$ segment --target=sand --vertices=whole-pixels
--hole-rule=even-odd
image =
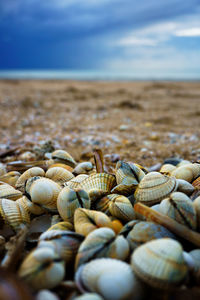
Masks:
[[[57,80],[0,80],[0,132],[1,136],[0,145],[0,152],[16,145],[25,145],[30,142],[36,144],[44,140],[53,140],[56,146],[69,151],[77,161],[84,157],[85,153],[90,153],[95,146],[102,149],[104,154],[117,154],[122,159],[139,163],[148,167],[157,163],[171,156],[177,156],[194,161],[200,159],[200,82],[100,82]]]

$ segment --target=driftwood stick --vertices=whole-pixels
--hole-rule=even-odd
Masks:
[[[146,217],[146,219],[152,221],[161,225],[165,227],[172,232],[186,240],[199,247],[200,247],[200,234],[192,230],[170,218],[161,213],[156,211],[149,207],[140,203],[138,203],[134,205],[134,210],[140,214]]]
[[[103,173],[104,171],[104,167],[103,154],[101,149],[93,149],[94,156],[95,166],[96,164],[96,169],[97,173]]]

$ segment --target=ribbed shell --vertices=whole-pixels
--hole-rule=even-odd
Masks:
[[[57,162],[65,163],[66,164],[72,167],[75,167],[76,165],[76,163],[72,156],[67,152],[63,150],[57,150],[52,153],[52,159],[56,161]]]
[[[200,190],[200,177],[197,178],[197,179],[192,182],[192,185],[195,189]]]
[[[63,185],[66,186],[67,186],[73,189],[73,188],[77,188],[80,187],[80,183],[87,178],[88,178],[88,175],[86,174],[81,174],[77,176],[68,181]]]
[[[14,187],[15,187],[15,185],[17,181],[21,174],[19,172],[15,171],[10,171],[12,172],[9,172],[5,174],[0,176],[0,181],[1,181],[10,185]]]
[[[19,269],[18,275],[29,285],[35,290],[44,289],[49,289],[53,288],[59,284],[63,280],[65,273],[64,262],[60,260],[59,256],[51,248],[47,248],[37,248],[32,251],[25,259],[22,263]]]
[[[64,187],[60,193],[59,193],[57,201],[57,208],[59,213],[63,220],[71,222],[73,222],[75,210],[80,207],[88,209],[90,208],[90,201],[88,193],[82,189],[78,189],[72,190],[72,189],[68,187]]]
[[[197,217],[197,226],[199,230],[200,228],[200,196],[196,198],[193,203],[193,206],[195,210]]]
[[[78,251],[76,258],[76,262],[75,266],[77,269],[80,265],[85,263],[93,259],[97,258],[106,257],[115,258],[120,260],[124,260],[128,257],[129,253],[129,247],[128,243],[124,237],[122,236],[116,236],[116,235],[112,229],[108,228],[99,228],[89,233],[81,245]]]
[[[80,183],[80,187],[87,191],[92,202],[110,193],[111,190],[116,183],[115,178],[113,175],[105,173],[99,173],[97,174],[93,174],[91,175]]]
[[[78,286],[81,291],[86,291],[95,292],[101,295],[106,300],[116,300],[129,299],[133,291],[134,285],[134,275],[132,271],[130,266],[126,263],[119,260],[107,258],[99,258],[101,259],[96,259],[80,267],[77,272],[75,278],[76,282]]]
[[[74,168],[73,173],[77,175],[81,174],[85,174],[92,170],[93,169],[93,165],[92,163],[88,161],[89,162],[82,162],[80,163]]]
[[[191,182],[200,175],[200,164],[196,163],[189,163],[191,164],[186,164],[175,169],[171,174],[171,175],[176,177],[178,179],[183,179],[189,182]]]
[[[65,230],[69,231],[73,231],[74,229],[74,227],[72,223],[66,221],[64,222],[60,222],[53,225],[48,229],[48,231],[53,230],[62,230],[66,231]]]
[[[20,205],[15,201],[10,200],[6,199],[0,199],[0,214],[6,224],[10,225],[15,231],[18,231],[21,227],[22,224],[26,224],[25,225],[30,223],[30,218],[28,210],[26,206]]]
[[[77,208],[74,215],[74,223],[75,231],[85,236],[86,236],[92,231],[100,227],[107,227],[112,228],[112,223],[109,217],[103,213],[98,211],[90,210],[82,208]]]
[[[113,216],[119,219],[127,222],[136,218],[136,214],[135,213],[132,205],[128,198],[122,195],[112,194],[107,196],[110,200],[109,205],[109,210],[112,216]]]
[[[27,207],[26,208],[26,210],[30,213],[36,215],[40,215],[44,213],[45,212],[44,208],[43,208],[36,204],[32,202],[25,196],[22,197],[15,201],[19,204],[19,206]]]
[[[56,230],[48,230],[41,235],[39,239],[39,246],[44,246],[44,245],[48,246],[48,242],[52,242],[55,251],[59,256],[62,259],[67,263],[72,263],[75,257],[79,247],[84,238],[85,237],[75,232],[70,231]]]
[[[41,177],[45,176],[45,173],[43,169],[39,167],[33,167],[29,169],[24,172],[18,179],[16,183],[16,188],[20,190],[22,192],[26,191],[25,190],[25,184],[28,179],[35,176],[41,176]]]
[[[22,193],[14,188],[10,185],[6,183],[2,183],[4,184],[0,184],[0,199],[3,198],[9,199],[12,200],[16,200],[20,198],[21,196],[22,198]]]
[[[52,168],[48,169],[48,170],[45,175],[48,178],[62,185],[64,183],[68,181],[73,178],[74,178],[74,175],[69,171],[61,167],[56,167]]]
[[[33,182],[31,186],[30,185],[30,190],[29,192],[32,202],[36,203],[47,209],[52,210],[57,210],[57,198],[62,188],[61,189],[60,185],[49,179],[45,178],[41,178]]]
[[[107,197],[110,195],[106,195],[108,196],[105,196],[98,200],[93,203],[93,209],[96,210],[100,211],[108,215],[110,215],[109,208],[110,199]]]
[[[179,192],[174,192],[167,198],[163,200],[162,201],[159,206],[159,211],[164,214],[182,224],[194,230],[197,228],[197,221],[195,209],[194,210],[193,204],[189,197],[183,193]]]
[[[187,267],[184,260],[182,247],[180,243],[172,239],[165,238],[151,241],[137,248],[133,253],[131,260],[131,265],[134,271],[138,277],[148,284],[156,288],[168,288],[172,286],[177,285],[183,281],[187,274]]]
[[[134,194],[136,201],[139,202],[143,203],[146,205],[150,206],[154,204],[159,203],[162,199],[166,198],[169,194],[176,190],[178,185],[176,181],[176,178],[167,176],[168,175],[163,175],[157,172],[153,172],[146,174],[139,184]]]
[[[169,231],[164,227],[163,226],[150,222],[140,221],[135,224],[135,225],[132,229],[127,235],[127,239],[132,250],[136,249],[139,246],[149,241],[156,239],[165,238],[165,237],[174,238],[175,240],[175,236]]]

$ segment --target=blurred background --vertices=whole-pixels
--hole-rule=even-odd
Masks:
[[[0,0],[0,70],[31,70],[36,71],[41,70],[49,72],[41,74],[41,76],[82,77],[91,79],[99,77],[146,79],[200,79],[200,2],[196,0],[148,0],[97,0],[51,0],[47,1],[35,0]],[[62,73],[69,70],[70,74]],[[55,72],[61,70],[61,74]],[[50,74],[49,70],[55,73]]]

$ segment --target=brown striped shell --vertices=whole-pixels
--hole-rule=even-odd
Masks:
[[[35,176],[41,176],[41,177],[45,176],[45,173],[43,169],[39,167],[33,167],[29,169],[24,172],[18,179],[15,186],[17,189],[23,192],[25,191],[25,184],[28,179]]]
[[[0,199],[3,198],[4,198],[12,200],[16,200],[20,198],[21,196],[22,198],[22,193],[19,191],[15,189],[15,188],[8,184],[3,182],[1,182],[0,185]]]
[[[5,173],[5,174],[0,176],[0,181],[1,181],[10,185],[14,187],[15,187],[15,185],[17,181],[21,174],[19,172],[15,171],[10,171],[12,172]]]
[[[86,174],[81,174],[79,175],[78,175],[65,183],[64,182],[64,186],[67,186],[73,189],[73,188],[77,188],[80,187],[80,183],[87,178],[88,178],[88,175]]]
[[[189,182],[191,182],[200,175],[200,164],[196,163],[190,163],[181,166],[177,168],[173,171],[172,170],[171,175],[176,177],[178,179],[183,179]]]
[[[179,284],[185,279],[188,270],[183,256],[183,250],[181,244],[176,241],[172,239],[166,238],[154,240],[144,244],[136,249],[133,253],[131,260],[131,265],[134,271],[139,278],[149,285],[157,288],[161,288],[165,289]]]
[[[158,172],[151,172],[147,174],[146,174],[141,181],[138,186],[134,194],[136,201],[136,202],[140,202],[145,204],[146,205],[150,206],[154,204],[158,203],[169,195],[174,191],[176,191],[178,185],[175,177],[170,177],[166,175],[164,175]]]
[[[98,228],[87,235],[86,239],[82,243],[78,251],[76,258],[75,268],[77,269],[80,265],[85,263],[96,258],[106,257],[115,258],[121,260],[126,260],[129,254],[129,246],[127,240],[122,236],[117,236],[112,229],[108,228]]]
[[[200,196],[199,196],[194,200],[193,205],[193,206],[195,210],[197,218],[197,226],[199,230],[200,228]]]
[[[62,230],[66,231],[65,230],[69,231],[73,231],[74,229],[74,227],[72,223],[70,222],[65,221],[63,222],[59,222],[51,226],[48,230],[48,231],[53,230]]]
[[[70,166],[71,167],[75,167],[76,165],[76,163],[72,156],[67,152],[63,150],[57,150],[51,153],[53,154],[51,156],[54,161],[59,163],[63,163]]]
[[[112,194],[111,194],[107,196],[109,199],[110,200],[109,205],[109,210],[112,216],[113,216],[119,219],[127,222],[136,218],[136,213],[135,215],[134,209],[131,203],[128,198],[122,195]]]
[[[165,215],[188,227],[194,231],[197,227],[197,219],[195,210],[193,206],[193,204],[189,197],[183,193],[179,192],[174,192],[167,198],[163,200],[162,201],[159,206],[159,212],[163,213]]]
[[[57,203],[57,208],[60,215],[64,221],[66,221],[73,222],[75,210],[80,207],[88,209],[90,208],[90,201],[88,193],[82,189],[78,188],[74,190],[68,187],[64,187],[61,191],[58,196]]]
[[[74,176],[70,171],[69,171],[61,167],[55,167],[48,169],[45,175],[48,178],[60,184],[61,185],[66,182],[75,177]]]

